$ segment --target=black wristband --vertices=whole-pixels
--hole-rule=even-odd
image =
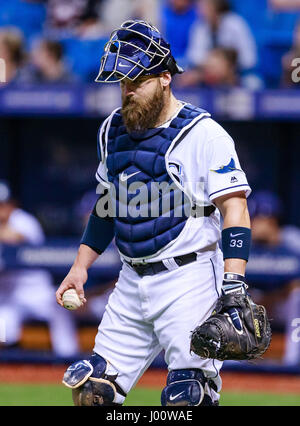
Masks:
[[[222,233],[222,247],[224,260],[230,258],[235,258],[242,259],[248,261],[249,256],[250,252],[251,238],[251,229],[243,227],[231,227],[223,230]]]

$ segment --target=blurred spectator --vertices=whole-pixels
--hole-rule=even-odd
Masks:
[[[234,87],[239,85],[239,79],[237,71],[237,53],[234,49],[216,48],[210,51],[205,62],[202,67],[187,71],[176,79],[177,86],[182,88],[185,87],[200,85],[205,87],[226,88]]]
[[[252,34],[246,22],[242,17],[231,11],[228,0],[197,0],[198,11],[201,20],[195,23],[191,29],[189,45],[187,56],[189,62],[192,67],[201,67],[206,61],[209,51],[216,47],[221,47],[232,48],[236,50],[238,55],[238,63],[239,71],[245,73],[252,73],[256,66],[257,60],[256,44]],[[257,87],[258,81],[254,77],[250,84]]]
[[[99,322],[103,316],[108,299],[115,286],[116,278],[108,282],[99,282],[99,278],[89,278],[85,286],[85,291],[87,298],[87,302],[82,309],[77,312],[77,317],[81,318],[82,320],[89,319]],[[89,219],[91,213],[99,197],[94,188],[84,193],[81,199],[75,204],[74,211],[74,217],[76,218],[78,234],[82,235]],[[116,246],[114,250],[117,250]]]
[[[132,0],[132,3],[135,4],[134,8],[134,12],[133,16],[136,18],[144,20],[156,26],[160,26],[160,13],[159,6],[160,0],[142,0],[144,1],[136,0]]]
[[[282,1],[268,0],[264,0],[269,6],[265,14],[264,24],[262,28],[257,30],[257,33],[260,34],[260,68],[264,77],[267,87],[274,88],[278,88],[282,82],[283,78],[282,73],[282,58],[290,49],[293,42],[293,35],[295,31],[295,28],[300,17],[299,10],[299,0],[298,2],[286,0]]]
[[[14,0],[4,1],[0,1],[0,27],[14,26],[18,28],[24,35],[26,42],[31,40],[42,32],[44,24],[46,13],[45,5],[40,3],[39,0]]]
[[[0,273],[0,316],[6,326],[6,345],[10,347],[18,344],[21,336],[22,326],[25,321],[32,320],[46,321],[49,325],[50,329],[53,351],[59,356],[64,357],[73,356],[78,353],[78,348],[76,331],[71,314],[66,310],[61,309],[56,303],[54,289],[51,275],[46,271],[41,269],[11,270],[2,269]],[[39,222],[30,214],[17,207],[17,203],[13,197],[9,185],[5,182],[0,180],[0,244],[11,245],[29,244],[39,245],[44,243],[44,234]]]
[[[6,67],[6,83],[17,82],[22,82],[26,81],[30,76],[27,68],[25,64],[25,54],[23,44],[23,37],[21,32],[16,28],[10,27],[0,29],[0,58],[4,59]]]
[[[159,0],[104,0],[102,9],[101,14],[103,21],[107,26],[110,32],[111,31],[117,28],[125,21],[129,19],[142,19],[148,21],[154,25],[158,25],[159,21]]]
[[[292,48],[282,59],[282,82],[281,80],[282,87],[300,88],[300,83],[294,82],[292,78],[292,74],[295,69],[295,66],[293,66],[293,60],[300,57],[300,20],[295,28],[294,35],[294,40]],[[300,59],[297,65],[298,67],[300,64]]]
[[[86,226],[89,219],[91,213],[99,197],[100,196],[96,194],[95,188],[91,190],[84,193],[81,199],[75,204],[74,211],[74,216],[76,221],[78,234],[82,234]]]
[[[44,0],[47,4],[47,26],[53,29],[73,29],[82,23],[82,21],[89,19],[94,20],[100,19],[100,7],[102,0]]]
[[[91,16],[86,16],[82,18],[81,22],[77,26],[74,32],[75,36],[80,39],[87,40],[96,40],[100,38],[108,38],[108,30],[106,26],[97,16]]]
[[[269,2],[272,8],[276,9],[274,10],[285,11],[291,11],[300,10],[300,0],[269,0]]]
[[[279,326],[284,327],[286,334],[286,345],[283,363],[289,365],[300,365],[300,344],[292,337],[295,330],[295,319],[300,317],[300,256],[287,242],[284,237],[284,229],[280,223],[283,211],[283,207],[278,197],[274,194],[267,191],[259,191],[249,199],[249,210],[252,221],[252,234],[253,242],[250,257],[247,268],[247,279],[249,283],[249,289],[257,303],[265,305],[274,327]]]
[[[166,39],[170,44],[172,48],[172,53],[178,62],[185,66],[185,58],[188,45],[188,39],[191,28],[197,18],[194,0],[168,0],[166,4],[161,11],[161,24],[160,29],[165,35]]]
[[[294,225],[289,224],[287,225],[281,225],[281,219],[283,215],[283,208],[282,203],[278,196],[274,193],[270,191],[258,191],[254,197],[249,198],[248,205],[249,203],[249,209],[251,216],[258,216],[260,211],[263,211],[265,216],[274,216],[277,220],[279,222],[281,231],[280,234],[280,239],[283,245],[292,250],[300,255],[300,228]]]
[[[72,74],[67,68],[64,62],[62,45],[58,41],[42,40],[33,49],[31,53],[31,61],[33,66],[32,75],[32,80],[37,83],[71,83],[76,81],[75,77]]]
[[[294,225],[284,225],[286,226],[282,227],[282,231],[281,235],[283,244],[288,247],[300,256],[300,228]]]

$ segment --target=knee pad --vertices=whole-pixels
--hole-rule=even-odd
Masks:
[[[123,405],[116,402],[117,398],[123,401],[126,396],[125,392],[121,389],[115,381],[119,373],[115,371],[109,371],[109,365],[107,361],[96,353],[88,360],[83,360],[73,363],[66,371],[63,378],[63,384],[72,389],[73,402],[75,406],[102,406]]]
[[[207,390],[213,383],[205,377],[202,370],[195,370],[184,369],[180,370],[174,370],[168,373],[167,386],[163,389],[161,397],[161,406],[200,406],[215,405],[212,400]]]

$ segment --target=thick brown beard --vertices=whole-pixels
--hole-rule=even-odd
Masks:
[[[129,134],[134,131],[144,131],[151,128],[154,128],[157,123],[158,123],[160,115],[164,106],[163,88],[158,84],[155,92],[151,98],[147,98],[139,100],[138,101],[131,96],[129,97],[122,97],[122,113],[123,121]]]

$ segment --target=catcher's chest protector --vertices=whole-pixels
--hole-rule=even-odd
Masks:
[[[178,214],[178,204],[174,203],[174,199],[177,200],[176,191],[183,197],[183,191],[174,185],[174,180],[171,174],[167,169],[167,160],[166,156],[183,138],[194,125],[203,118],[209,116],[207,112],[191,105],[185,105],[167,128],[159,128],[151,129],[142,133],[136,133],[128,134],[124,125],[120,111],[116,112],[111,121],[107,139],[107,156],[106,160],[108,179],[113,184],[116,191],[116,208],[115,229],[116,243],[121,253],[132,258],[138,258],[153,255],[177,237],[183,229],[187,219],[184,209],[184,203],[189,202],[186,196],[180,206],[181,214]],[[141,186],[147,185],[148,196],[143,211],[148,211],[147,217],[133,217],[129,214],[122,218],[119,213],[125,207],[121,205],[123,201],[120,197],[120,180],[124,175],[128,186],[135,182],[139,182]],[[159,217],[151,217],[151,186],[153,182],[160,183],[165,182],[176,189],[170,197],[170,206],[164,217],[161,216],[163,194],[159,192]],[[127,207],[131,199],[135,197],[137,193],[135,188],[134,194],[127,194],[126,201]]]

